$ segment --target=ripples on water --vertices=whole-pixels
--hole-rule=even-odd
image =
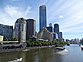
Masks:
[[[35,49],[29,51],[19,52],[18,52],[4,53],[0,54],[0,62],[9,62],[7,61],[16,62],[14,61],[21,62],[83,62],[83,51],[81,50],[80,49],[79,45],[71,45],[69,46],[65,46],[66,49],[61,51],[55,52],[55,48],[49,48]],[[18,61],[18,60],[22,60],[23,61]]]

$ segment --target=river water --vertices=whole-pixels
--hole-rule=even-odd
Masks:
[[[65,50],[56,52],[54,47],[52,48],[48,48],[34,49],[29,51],[17,52],[3,53],[0,54],[0,62],[83,62],[83,52],[80,48],[79,45],[78,45],[73,44],[69,46],[65,46],[66,49]]]

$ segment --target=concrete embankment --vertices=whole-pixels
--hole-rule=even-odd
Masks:
[[[32,49],[44,48],[48,48],[49,47],[50,48],[55,46],[53,45],[49,46],[42,46],[30,47],[23,48],[19,48],[7,49],[0,49],[0,53],[9,52],[22,51],[28,51]]]

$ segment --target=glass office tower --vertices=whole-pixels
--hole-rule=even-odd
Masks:
[[[47,24],[46,19],[46,7],[47,6],[43,5],[39,7],[39,27],[40,31],[41,29],[46,27]]]

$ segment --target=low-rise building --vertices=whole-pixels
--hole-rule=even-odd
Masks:
[[[49,32],[46,28],[41,29],[38,33],[37,36],[38,41],[40,39],[51,41],[53,41],[53,33]]]
[[[3,36],[0,35],[0,41],[3,41]]]
[[[0,24],[0,35],[4,36],[4,40],[11,40],[13,36],[13,26],[6,25]]]

